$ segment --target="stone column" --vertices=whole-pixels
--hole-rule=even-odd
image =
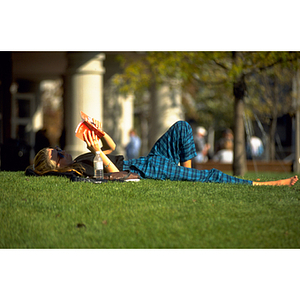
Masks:
[[[66,145],[65,150],[70,153],[75,157],[87,151],[85,143],[75,137],[75,130],[78,124],[81,120],[80,115],[80,111],[82,111],[98,120],[103,121],[103,75],[105,71],[102,63],[105,58],[105,55],[101,53],[91,52],[69,52],[67,55],[68,65],[66,75],[65,105],[64,106],[65,123]]]
[[[107,133],[112,137],[117,146],[114,154],[121,154],[125,156],[125,147],[129,141],[129,131],[133,128],[134,122],[134,96],[130,95],[124,96],[119,93],[117,88],[110,79],[105,86],[104,101],[105,114],[103,119],[104,121],[104,128]]]
[[[122,147],[121,151],[123,152],[124,156],[126,151],[125,148],[127,144],[128,144],[130,140],[129,133],[130,130],[133,129],[134,124],[134,118],[133,120],[134,114],[134,104],[133,106],[134,97],[131,95],[126,96],[128,97],[124,97],[120,95],[120,104],[122,107],[122,113],[119,124],[121,132],[121,143]]]
[[[182,107],[182,96],[180,87],[178,81],[174,80],[159,86],[153,86],[150,92],[151,94],[151,112],[149,120],[150,125],[149,132],[149,147],[151,148],[158,138],[166,132],[172,124],[173,125],[176,121],[184,120],[184,115]]]

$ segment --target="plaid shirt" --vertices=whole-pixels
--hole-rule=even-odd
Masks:
[[[196,152],[192,129],[188,123],[184,121],[178,121],[170,127],[168,131],[157,141],[149,153],[148,156],[124,161],[123,170],[130,170],[131,172],[138,173],[142,178],[179,181],[195,181],[204,182],[227,183],[248,184],[252,185],[252,181],[240,179],[226,174],[216,169],[208,170],[200,170],[178,166],[179,162],[184,162],[189,160],[196,156]]]

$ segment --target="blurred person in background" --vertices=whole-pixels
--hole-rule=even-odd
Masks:
[[[205,137],[207,134],[207,132],[205,128],[201,126],[196,128],[196,134],[194,138],[197,155],[194,159],[194,160],[196,163],[200,163],[207,162],[208,160],[207,153],[208,155],[208,150],[210,149],[210,145],[206,143],[205,138]]]
[[[213,160],[221,163],[233,163],[233,141],[232,141],[228,139],[228,140],[225,141],[223,146],[224,148],[220,150],[214,155]]]
[[[127,160],[128,159],[135,159],[139,157],[140,150],[141,146],[141,140],[134,129],[131,129],[129,133],[130,137],[130,140],[125,149],[126,151]]]
[[[247,143],[247,159],[260,158],[262,155],[264,151],[263,143],[262,143],[261,139],[255,136],[253,136],[250,138],[250,142]]]
[[[222,132],[222,136],[221,139],[219,139],[216,145],[215,151],[216,153],[221,150],[224,149],[225,149],[225,143],[226,145],[228,141],[232,143],[232,146],[234,142],[234,138],[232,130],[229,128],[228,128]]]

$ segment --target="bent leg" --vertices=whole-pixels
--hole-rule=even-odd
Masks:
[[[160,156],[168,159],[175,164],[177,164],[180,162],[185,162],[191,159],[196,156],[196,152],[192,129],[190,125],[185,121],[178,121],[170,127],[168,131],[161,136],[154,145],[148,155],[149,156]]]

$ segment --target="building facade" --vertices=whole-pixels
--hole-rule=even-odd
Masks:
[[[117,145],[116,154],[124,154],[124,148],[129,140],[129,132],[134,126],[135,108],[133,95],[124,96],[118,93],[118,89],[112,84],[113,75],[122,71],[116,57],[122,53],[114,52],[0,52],[0,132],[1,154],[1,169],[10,169],[9,163],[5,164],[3,161],[13,160],[12,149],[16,149],[15,160],[21,159],[33,161],[37,132],[43,131],[43,113],[41,82],[61,79],[63,92],[62,98],[63,108],[62,129],[60,143],[65,149],[75,157],[80,154],[87,151],[85,144],[75,137],[74,132],[80,120],[80,110],[103,122],[103,129],[111,135]],[[184,118],[181,103],[181,94],[179,89],[170,88],[169,84],[157,88],[149,109],[147,125],[142,119],[144,142],[144,151],[148,150],[156,139],[167,130],[169,126],[178,120]],[[26,146],[28,150],[17,151],[21,141]],[[53,118],[54,123],[59,121]]]

